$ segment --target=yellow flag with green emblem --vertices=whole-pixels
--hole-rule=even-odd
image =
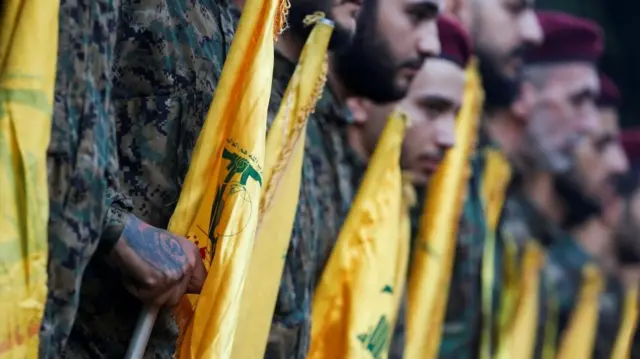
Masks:
[[[402,227],[410,224],[406,219],[406,203],[403,197],[403,184],[400,162],[401,148],[407,123],[406,115],[395,111],[389,118],[369,164],[355,199],[313,297],[311,343],[308,359],[319,359],[386,358],[397,313],[404,288],[409,249],[409,231]]]
[[[0,107],[0,301],[0,358],[35,358],[38,354],[38,334],[46,297],[47,259],[48,254],[47,227],[49,213],[46,153],[50,138],[57,55],[59,1],[43,2],[28,0],[5,0],[0,6]]]
[[[234,337],[240,315],[240,298],[247,276],[253,248],[263,181],[262,177],[264,163],[266,122],[273,70],[275,36],[281,32],[288,4],[283,0],[247,0],[218,86],[208,114],[198,139],[176,210],[170,221],[169,231],[185,235],[200,246],[208,273],[200,296],[186,296],[175,310],[180,332],[176,354],[180,358],[211,358],[222,359],[231,357]]]
[[[466,188],[471,170],[469,160],[475,148],[480,118],[484,96],[475,60],[467,69],[467,79],[462,108],[456,123],[456,146],[449,150],[442,165],[431,180],[425,202],[417,240],[413,252],[412,264],[409,274],[407,324],[405,358],[410,359],[428,359],[437,357],[448,296],[452,268],[454,259],[459,219],[462,211]]]
[[[264,356],[287,251],[290,241],[298,201],[305,144],[307,118],[314,110],[326,82],[327,68],[327,51],[333,28],[333,23],[316,13],[316,17],[306,17],[310,26],[312,21],[316,23],[308,38],[300,56],[299,62],[284,94],[280,108],[267,136],[265,167],[263,175],[264,189],[260,204],[260,215],[253,252],[245,286],[242,294],[240,320],[235,337],[232,357],[236,359],[260,358]]]

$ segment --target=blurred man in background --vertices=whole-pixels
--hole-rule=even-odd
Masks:
[[[400,1],[384,0],[371,0],[364,3],[358,17],[355,34],[350,45],[344,50],[336,51],[330,60],[327,84],[313,114],[308,119],[305,153],[298,208],[282,279],[282,286],[276,306],[274,322],[267,354],[267,358],[305,358],[309,348],[310,338],[312,302],[314,290],[334,246],[357,189],[352,183],[353,167],[348,158],[349,144],[347,140],[348,125],[353,122],[345,101],[350,96],[367,96],[381,102],[396,101],[405,95],[411,82],[427,57],[433,57],[441,51],[437,35],[436,21],[441,5],[439,0]],[[376,79],[375,86],[363,88],[361,82],[364,78],[370,84],[370,79]]]
[[[458,239],[442,341],[440,347],[440,358],[475,358],[479,345],[482,301],[481,286],[481,267],[485,238],[486,215],[482,202],[479,184],[484,173],[483,164],[484,148],[507,146],[516,136],[514,122],[501,120],[518,94],[521,67],[525,49],[539,44],[544,38],[533,9],[533,1],[483,0],[451,0],[448,6],[464,23],[472,37],[472,41],[479,60],[479,68],[485,93],[484,113],[477,114],[481,124],[479,147],[474,161],[472,177],[469,182],[469,190],[458,232]]]
[[[402,147],[401,165],[416,186],[425,186],[442,161],[447,150],[453,146],[455,141],[455,121],[462,102],[465,85],[465,69],[471,58],[471,46],[469,35],[455,20],[442,16],[438,20],[438,32],[442,50],[439,56],[430,59],[425,62],[412,84],[406,97],[398,102],[378,104],[369,99],[361,97],[350,98],[347,102],[353,116],[353,123],[349,128],[348,137],[351,148],[351,156],[354,169],[354,185],[358,186],[366,170],[369,159],[372,155],[381,136],[389,116],[395,108],[399,108],[410,117],[410,126],[407,130]],[[402,358],[404,349],[405,317],[402,305],[389,354],[389,358]]]
[[[310,266],[306,266],[306,270],[298,270],[314,259],[316,255],[300,249],[316,243],[301,243],[302,238],[313,242],[316,238],[312,236],[318,231],[316,222],[306,219],[300,219],[296,223],[284,271],[266,351],[266,358],[286,358],[306,355],[309,337],[309,312],[303,309],[309,306],[312,288]],[[276,44],[273,79],[267,126],[271,126],[281,106],[285,91],[293,75],[303,47],[314,25],[307,25],[304,21],[306,17],[320,11],[324,13],[327,19],[334,21],[334,28],[329,45],[329,52],[343,51],[350,46],[356,31],[356,20],[362,1],[303,0],[292,2],[287,21],[289,26],[280,36]],[[299,215],[317,213],[321,209],[309,207],[310,186],[313,182],[313,164],[308,156],[304,156],[302,174],[304,176],[299,196]],[[318,81],[318,79],[309,78],[303,81]],[[308,121],[314,121],[313,116]],[[299,343],[299,339],[306,342]]]
[[[628,171],[628,162],[621,145],[617,109],[620,100],[617,88],[607,76],[600,75],[601,92],[597,100],[599,119],[599,125],[594,133],[583,140],[578,147],[576,155],[576,164],[570,181],[574,183],[573,194],[568,198],[576,198],[568,203],[570,207],[570,215],[566,217],[565,224],[579,247],[589,256],[591,261],[598,264],[606,283],[598,302],[599,309],[598,328],[593,355],[598,358],[610,356],[615,343],[621,322],[624,305],[624,287],[618,271],[617,244],[616,235],[620,226],[623,207],[623,199],[618,189],[620,180]],[[593,211],[584,210],[593,207]],[[560,282],[561,287],[567,284]],[[569,262],[573,258],[566,258]]]

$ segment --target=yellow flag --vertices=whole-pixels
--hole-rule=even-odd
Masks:
[[[495,269],[497,250],[497,240],[496,236],[498,223],[501,215],[508,184],[511,178],[511,168],[509,162],[501,151],[497,149],[487,148],[484,154],[485,161],[481,192],[486,222],[486,230],[481,271],[482,292],[482,328],[480,346],[480,359],[493,359],[493,337],[494,321],[497,313],[494,309],[494,291],[497,279]],[[509,259],[509,251],[505,251],[505,258]],[[502,288],[502,290],[509,290],[514,288]],[[514,258],[513,253],[510,257]]]
[[[503,291],[509,294],[508,298],[503,295],[502,306],[500,313],[502,322],[500,328],[497,359],[509,359],[514,358],[529,359],[533,357],[535,349],[537,328],[538,328],[539,290],[541,283],[541,271],[543,263],[544,253],[537,243],[532,240],[525,246],[520,272],[509,275],[511,280],[503,282]],[[504,287],[513,287],[508,289]]]
[[[406,115],[395,111],[389,118],[366,172],[353,204],[327,264],[313,299],[311,341],[308,359],[324,359],[383,358],[387,357],[392,331],[403,292],[409,248],[408,230],[400,227],[409,223],[404,218],[406,213],[404,208],[402,176],[400,166],[401,147],[406,127]]]
[[[598,323],[599,303],[599,299],[604,286],[604,281],[598,268],[594,265],[588,264],[583,269],[583,280],[578,298],[570,319],[569,323],[563,335],[558,350],[557,359],[592,359]]]
[[[263,175],[264,189],[260,205],[260,217],[253,252],[244,290],[242,294],[240,319],[235,337],[232,357],[236,359],[262,358],[265,351],[284,264],[293,226],[298,200],[305,143],[306,125],[308,119],[322,93],[327,76],[327,50],[333,29],[333,23],[325,19],[319,19],[307,40],[295,71],[285,92],[280,108],[267,136],[265,167]]]
[[[230,357],[240,310],[240,297],[248,271],[258,217],[264,161],[267,111],[270,94],[273,69],[275,35],[281,31],[286,3],[281,0],[247,0],[217,89],[204,125],[197,142],[176,210],[170,221],[169,230],[186,236],[198,244],[209,272],[200,295],[186,297],[175,310],[180,330],[177,352],[179,358],[212,358],[221,359]]]
[[[635,335],[636,335],[636,330],[638,319],[638,288],[636,286],[626,291],[622,323],[615,344],[611,359],[629,359]]]
[[[47,236],[47,225],[49,213],[46,153],[50,138],[57,55],[59,1],[42,2],[31,0],[4,0],[0,6],[0,217],[0,304],[0,358],[36,358],[38,351],[38,334],[47,292],[46,284],[48,247]]]
[[[462,209],[470,171],[469,159],[475,148],[482,105],[484,96],[475,61],[467,68],[467,80],[462,108],[456,123],[456,145],[448,152],[442,165],[431,181],[423,210],[418,237],[413,253],[413,260],[409,276],[406,344],[405,355],[406,359],[428,359],[437,357],[449,289],[450,280],[454,257],[458,224]]]

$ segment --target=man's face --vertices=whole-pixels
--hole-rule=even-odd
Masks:
[[[539,75],[544,76],[543,85],[537,87],[527,84],[523,86],[523,96],[527,96],[526,92],[533,92],[534,101],[530,117],[526,126],[523,151],[525,155],[525,161],[529,161],[529,165],[537,169],[558,173],[566,173],[573,167],[577,144],[581,138],[594,133],[600,124],[598,119],[599,115],[595,105],[595,99],[599,91],[599,80],[594,65],[579,63],[569,63],[546,66]]]
[[[585,194],[593,198],[602,205],[604,210],[610,207],[618,207],[622,200],[616,190],[618,179],[627,172],[629,168],[626,156],[619,140],[619,129],[617,112],[612,108],[601,108],[599,112],[600,116],[600,125],[592,135],[585,138],[579,145],[576,158],[579,175]]]
[[[452,62],[438,58],[428,59],[410,87],[408,95],[397,104],[377,105],[369,103],[365,110],[366,114],[366,119],[360,127],[365,145],[371,154],[383,130],[389,115],[396,106],[408,115],[411,121],[411,125],[407,130],[402,147],[401,163],[403,168],[411,173],[415,184],[425,184],[433,173],[437,170],[447,150],[453,146],[455,141],[455,120],[461,104],[464,90],[465,80],[464,71]]]
[[[542,42],[543,36],[539,23],[533,9],[534,0],[471,0],[471,31],[477,51],[482,57],[484,61],[488,61],[504,76],[508,78],[515,78],[522,64],[523,53],[526,47],[536,45]]]
[[[335,25],[331,40],[329,46],[330,50],[340,50],[350,45],[356,31],[356,21],[358,13],[362,4],[362,0],[297,0],[292,2],[288,17],[288,24],[297,35],[303,39],[307,38],[313,26],[308,26],[304,25],[304,18],[307,16],[319,11],[324,13],[327,18],[334,21]]]
[[[529,47],[540,44],[544,38],[536,15],[533,10],[533,0],[458,0],[469,2],[468,9],[469,27],[480,62],[479,64],[485,93],[485,106],[489,108],[506,108],[516,99],[518,91],[520,78],[519,74],[522,66],[524,52]],[[458,10],[464,19],[464,7]]]
[[[358,20],[358,28],[352,44],[347,51],[336,54],[334,65],[339,76],[347,89],[353,92],[353,95],[366,97],[376,102],[381,103],[396,101],[405,96],[413,78],[420,69],[426,58],[437,55],[440,51],[436,20],[442,0],[369,0],[364,6]]]

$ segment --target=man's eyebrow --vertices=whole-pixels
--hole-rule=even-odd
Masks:
[[[424,94],[418,97],[418,102],[421,104],[428,104],[433,105],[433,104],[444,107],[455,107],[456,105],[454,101],[447,97],[442,95],[436,94]]]
[[[414,10],[419,10],[430,13],[430,15],[436,16],[440,14],[441,10],[441,6],[440,6],[439,2],[432,0],[410,0],[405,6]]]

